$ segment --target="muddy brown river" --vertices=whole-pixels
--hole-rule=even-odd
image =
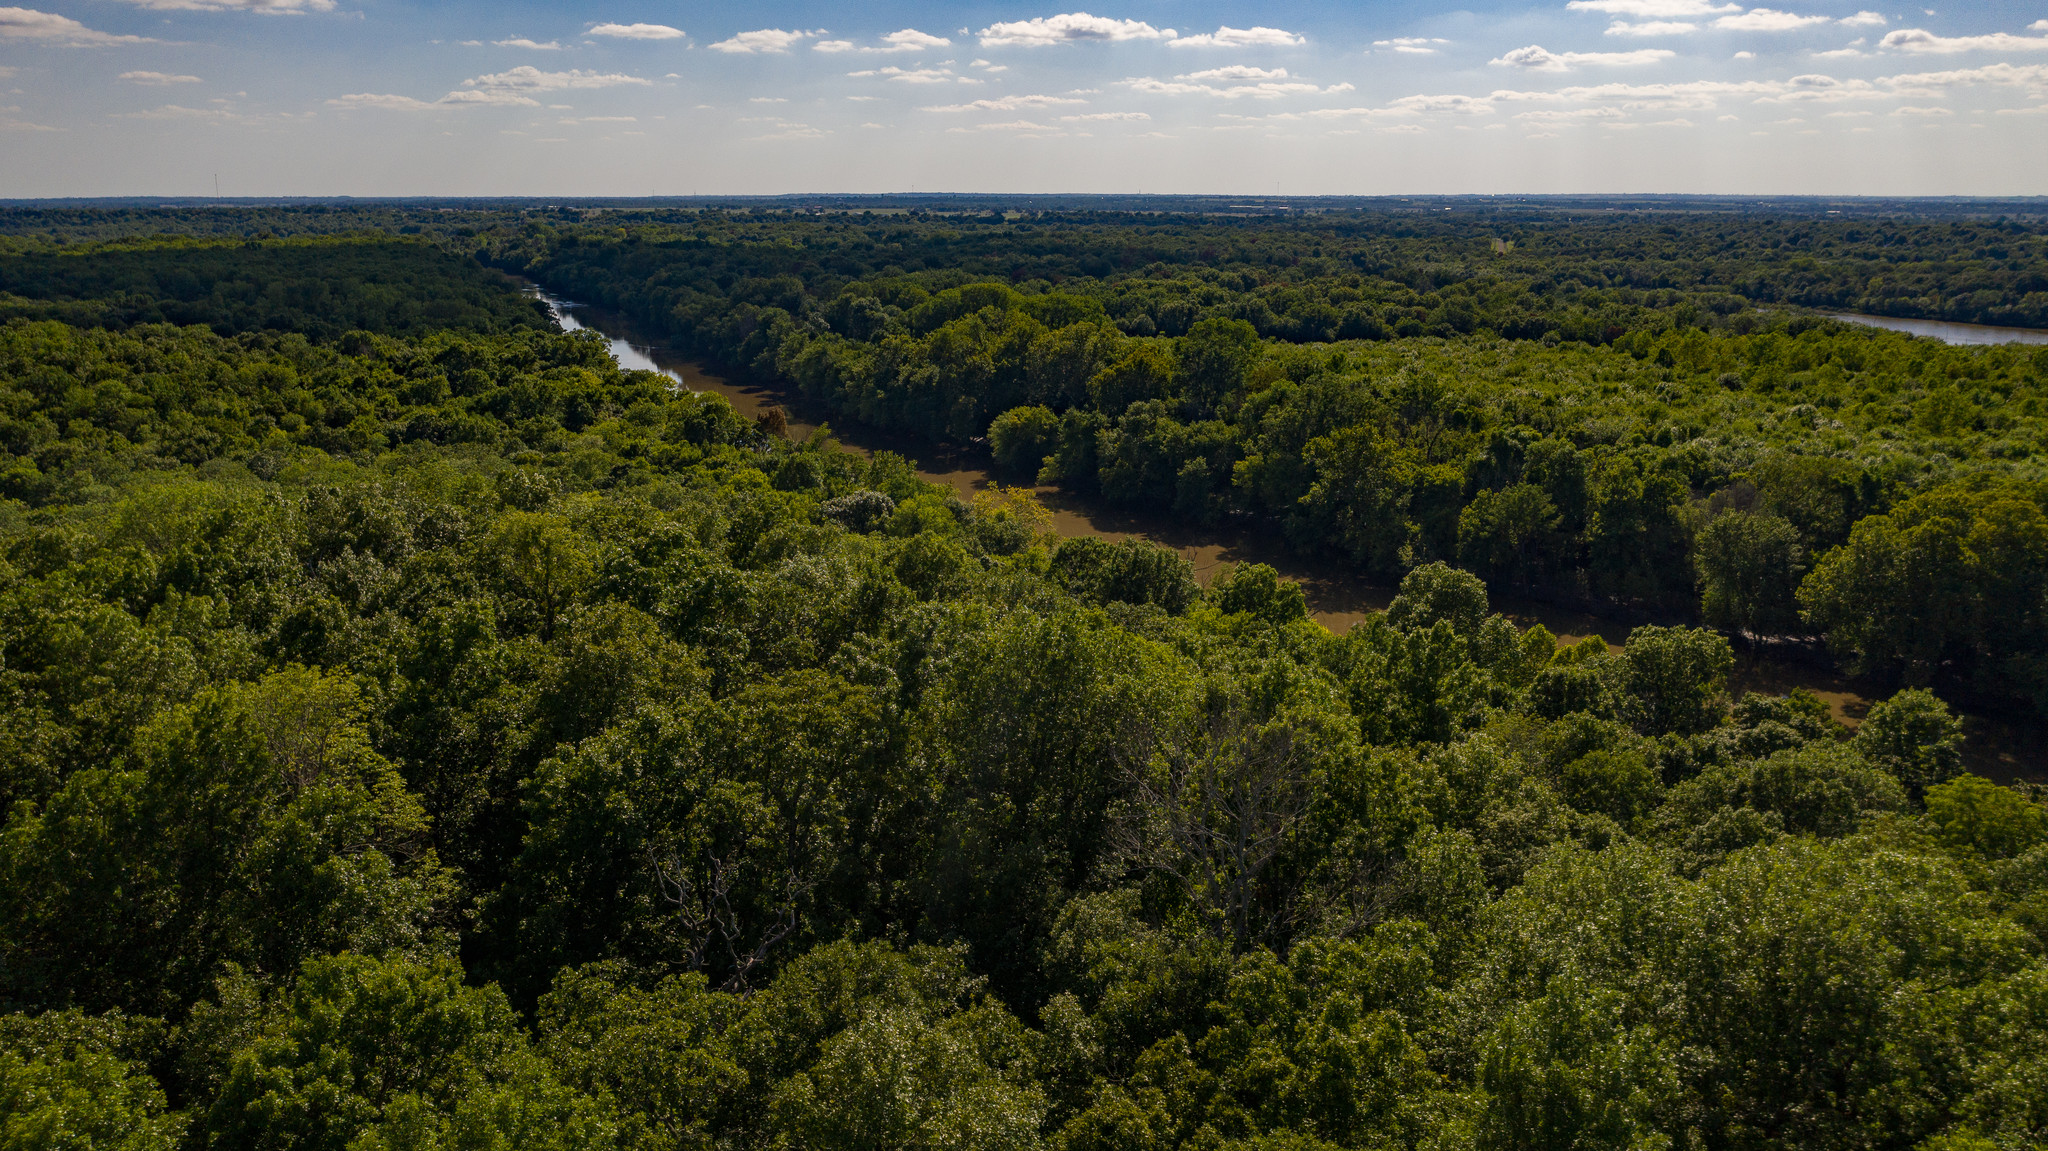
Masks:
[[[590,328],[608,339],[614,357],[623,368],[658,371],[693,391],[718,393],[750,418],[777,406],[784,410],[789,436],[800,439],[823,425],[843,448],[865,454],[887,449],[915,461],[921,478],[950,486],[965,498],[999,480],[989,471],[986,455],[851,424],[826,424],[826,415],[790,389],[724,374],[665,345],[664,339],[605,309],[562,299],[535,289],[565,331]],[[1064,537],[1136,538],[1171,547],[1191,563],[1204,586],[1230,564],[1264,562],[1303,587],[1314,620],[1338,634],[1390,603],[1395,590],[1371,582],[1337,564],[1304,562],[1268,533],[1184,525],[1108,507],[1047,486],[1033,489],[1053,515],[1055,529]],[[1826,667],[1740,654],[1730,689],[1780,693],[1802,686],[1828,703],[1838,719],[1852,727],[1860,723],[1872,699],[1883,695]],[[2048,779],[2048,732],[1998,716],[1966,716],[1966,756],[1973,770],[1995,779]],[[1568,608],[1495,595],[1492,607],[1523,627],[1541,622],[1567,644],[1598,634],[1615,646],[1625,640],[1631,625]]]

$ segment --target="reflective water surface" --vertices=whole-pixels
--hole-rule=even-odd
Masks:
[[[2048,330],[2004,327],[1915,319],[1869,316],[1845,313],[1830,313],[1828,317],[1846,322],[1897,331],[1913,335],[1934,338],[1953,345],[1987,345],[2013,343],[2034,344],[2048,344]]]

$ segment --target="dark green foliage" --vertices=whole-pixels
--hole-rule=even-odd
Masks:
[[[612,1127],[595,1101],[560,1085],[521,1031],[517,1017],[495,987],[465,987],[453,962],[383,961],[345,954],[309,961],[253,1042],[240,1053],[205,1117],[210,1146],[219,1148],[392,1149],[443,1144],[572,1149],[609,1147]]]
[[[1797,534],[1788,522],[1771,514],[1733,511],[1716,518],[1699,533],[1695,551],[1702,589],[1701,617],[1710,625],[1733,632],[1754,635],[1786,634],[1797,630],[1799,619],[1795,597],[1803,567]]]
[[[1034,478],[1057,442],[1059,434],[1059,418],[1049,409],[1041,406],[1014,408],[991,421],[988,432],[991,454],[998,469]]]
[[[1952,850],[1987,859],[2007,859],[2023,855],[2048,840],[2048,809],[1976,775],[1964,775],[1926,789],[1926,806],[1930,820],[1937,826],[1941,838]]]
[[[1619,686],[1623,694],[1621,710],[1645,735],[1696,734],[1717,725],[1725,713],[1725,683],[1734,659],[1725,638],[1702,629],[1644,627],[1636,628],[1630,635],[1622,656],[1625,667]]]
[[[1488,612],[1489,602],[1484,584],[1469,574],[1440,563],[1415,568],[1402,581],[1399,594],[1387,609],[1387,622],[1401,628],[1427,628],[1440,621],[1448,623],[1454,633],[1467,637],[1476,633]]]
[[[1653,809],[1662,791],[1655,771],[1643,755],[1635,751],[1595,749],[1569,762],[1562,770],[1562,795],[1578,811],[1603,813],[1626,827]]]
[[[292,970],[306,957],[337,950],[402,951],[427,945],[435,905],[449,890],[432,856],[410,858],[425,815],[392,766],[367,746],[355,685],[294,667],[270,674],[259,683],[206,690],[190,705],[168,709],[134,736],[127,770],[85,768],[71,775],[41,808],[18,809],[0,840],[0,875],[9,894],[0,904],[5,978],[0,994],[13,1001],[168,1014],[201,995],[217,964],[229,961],[277,974]]]
[[[1559,514],[1548,493],[1534,484],[1517,483],[1498,492],[1483,490],[1458,514],[1458,559],[1497,578],[1526,581],[1532,568],[1541,570],[1543,549],[1556,543],[1553,536],[1559,525]]]
[[[1281,581],[1273,568],[1262,563],[1238,566],[1215,581],[1208,594],[1220,611],[1230,614],[1245,612],[1272,623],[1284,624],[1309,618],[1306,599],[1299,585]]]
[[[147,1062],[161,1050],[165,1030],[154,1019],[129,1020],[117,1012],[97,1018],[74,1011],[0,1017],[0,1148],[11,1151],[174,1151],[189,1116],[167,1111],[164,1091],[148,1073]]]
[[[1051,577],[1079,598],[1096,603],[1120,602],[1138,605],[1155,605],[1170,613],[1180,613],[1201,594],[1190,564],[1171,550],[1132,538],[1111,543],[1092,537],[1080,537],[1064,541],[1053,556]]]
[[[1986,690],[2038,699],[2048,673],[2048,521],[2039,503],[2029,492],[2004,483],[1952,484],[1911,498],[1890,513],[1870,516],[1856,523],[1845,545],[1821,557],[1799,592],[1809,620],[1856,669],[1918,686],[1949,676]]]
[[[1907,689],[1874,706],[1857,732],[1856,746],[1863,758],[1889,771],[1903,783],[1918,789],[1945,782],[1961,771],[1962,727],[1939,698],[1922,689]]]

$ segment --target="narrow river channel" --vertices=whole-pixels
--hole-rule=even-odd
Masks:
[[[1987,345],[2010,344],[2048,345],[2048,330],[2004,327],[1942,321],[1870,316],[1846,313],[1828,313],[1828,318],[1864,326],[1875,327],[1935,339],[1954,345]]]
[[[535,289],[564,330],[591,329],[606,337],[620,367],[661,372],[689,390],[719,393],[750,418],[776,406],[785,411],[789,435],[798,439],[825,425],[843,448],[866,454],[887,449],[915,460],[921,478],[951,486],[964,498],[1000,479],[989,471],[986,457],[853,424],[826,424],[826,415],[789,389],[725,376],[669,347],[662,337],[641,330],[628,318],[599,307],[564,300]],[[1106,507],[1048,486],[1034,489],[1053,514],[1055,529],[1064,537],[1137,538],[1173,548],[1194,566],[1198,579],[1205,585],[1230,564],[1266,563],[1304,588],[1314,620],[1338,634],[1390,603],[1395,591],[1369,582],[1335,564],[1304,562],[1270,534],[1184,525]],[[1854,727],[1868,709],[1870,689],[1830,669],[1803,662],[1739,655],[1730,690],[1780,693],[1802,686],[1828,703],[1838,719]],[[2048,759],[2040,731],[1992,717],[1969,717],[1967,755],[1973,769],[1995,779],[2048,778]],[[1552,605],[1495,595],[1492,607],[1523,627],[1541,622],[1567,644],[1595,634],[1618,646],[1632,628],[1626,623]]]

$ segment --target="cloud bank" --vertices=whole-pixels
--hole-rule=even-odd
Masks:
[[[590,26],[586,35],[620,39],[657,41],[683,38],[686,34],[680,29],[663,24],[645,23],[601,23]]]
[[[1016,22],[996,23],[979,31],[980,42],[983,47],[1021,46],[1034,47],[1080,42],[1116,42],[1134,40],[1170,40],[1178,35],[1173,29],[1159,29],[1146,22],[1097,17],[1082,11]]]

